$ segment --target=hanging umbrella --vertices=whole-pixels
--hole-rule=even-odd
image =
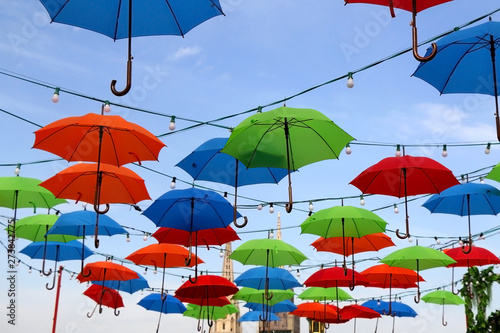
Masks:
[[[259,302],[265,306],[271,306],[286,300],[292,299],[294,296],[294,292],[289,289],[285,290],[277,289],[269,289],[268,292],[273,294],[273,297],[265,302],[265,305],[263,302],[267,299],[265,298],[266,294],[265,291],[261,289],[262,290],[246,287],[241,287],[233,296],[233,300],[240,300],[252,303],[259,303]]]
[[[339,301],[344,301],[352,298],[353,297],[343,290],[336,287],[330,287],[326,288],[320,287],[310,287],[301,292],[297,297],[303,300],[323,301],[325,305],[329,301],[336,301],[336,307],[339,308]],[[337,318],[340,319],[340,316]]]
[[[289,200],[286,208],[287,212],[291,212],[293,204],[290,172],[312,163],[328,159],[337,159],[342,150],[353,138],[322,113],[312,109],[304,109],[285,107],[280,107],[271,111],[263,112],[259,109],[258,113],[247,118],[235,127],[222,151],[234,157],[240,161],[248,168],[263,167],[286,168],[288,172],[288,184]]]
[[[111,280],[99,281],[101,280],[92,281],[93,284],[102,285],[111,289],[122,291],[132,294],[137,291],[145,289],[150,287],[146,279],[142,275],[138,274],[139,278],[124,281],[118,280]]]
[[[355,304],[351,304],[353,305],[348,305],[341,308],[339,312],[341,318],[349,320],[354,319],[354,332],[356,332],[356,322],[357,318],[365,318],[367,319],[380,318],[381,314],[370,308],[361,305]]]
[[[117,308],[124,307],[124,304],[122,298],[116,290],[92,284],[90,287],[85,290],[83,294],[87,296],[96,302],[96,306],[92,312],[87,314],[87,317],[91,318],[97,306],[100,306],[99,312],[102,313],[102,306],[109,307],[115,309],[115,313],[115,314],[120,313],[116,311]]]
[[[391,313],[392,301],[392,288],[410,288],[417,287],[416,283],[425,280],[413,270],[406,268],[391,266],[384,264],[380,264],[368,268],[360,273],[369,283],[368,287],[389,288],[389,308],[388,313]]]
[[[228,314],[240,312],[235,305],[231,304],[224,306],[220,307],[214,306],[203,306],[192,304],[187,304],[187,310],[182,314],[185,316],[194,318],[198,319],[197,331],[201,331],[203,329],[201,324],[203,319],[206,319],[210,321],[226,318]]]
[[[472,245],[466,245],[462,248],[443,249],[444,253],[449,256],[457,262],[447,266],[452,268],[452,291],[455,295],[459,294],[454,292],[454,267],[467,267],[468,270],[471,267],[476,266],[493,265],[500,264],[500,259],[494,254],[490,251],[484,248]],[[470,283],[469,285],[469,291],[470,289]]]
[[[413,54],[417,60],[423,63],[427,62],[434,58],[438,48],[436,44],[432,43],[425,56],[420,56],[418,53],[417,26],[416,19],[417,13],[431,7],[451,1],[452,0],[403,0],[399,1],[389,0],[344,0],[346,4],[349,3],[364,3],[388,6],[392,17],[395,17],[394,7],[395,8],[401,9],[412,12],[412,19],[411,24],[412,28]]]
[[[151,244],[136,251],[127,256],[125,259],[129,260],[138,265],[154,266],[156,268],[162,268],[163,272],[161,293],[163,296],[164,290],[165,271],[168,266],[169,268],[176,267],[184,267],[186,266],[191,267],[195,265],[193,264],[186,265],[185,263],[189,256],[189,251],[180,245],[168,244]],[[195,256],[197,262],[203,263],[203,261]]]
[[[260,318],[262,318],[266,315],[264,311],[258,310],[253,310],[249,311],[243,315],[238,319],[239,322],[252,321],[252,322],[256,321],[260,321]],[[267,314],[268,318],[268,321],[280,321],[281,319],[274,313],[271,312]]]
[[[176,165],[192,176],[193,180],[202,180],[230,185],[235,188],[234,198],[234,218],[233,223],[238,227],[244,227],[248,221],[245,216],[245,222],[241,225],[236,223],[237,191],[239,186],[258,184],[271,183],[278,184],[280,180],[287,175],[287,170],[282,168],[271,168],[267,167],[257,168],[248,168],[241,162],[232,156],[221,152],[222,149],[227,142],[228,138],[212,138],[202,144],[178,163]]]
[[[173,190],[166,192],[153,202],[142,214],[148,218],[159,227],[173,228],[188,231],[191,235],[191,243],[189,246],[190,257],[186,263],[189,264],[191,260],[191,250],[193,236],[194,232],[201,230],[215,228],[225,228],[233,221],[233,207],[224,197],[213,191],[190,188],[189,189]],[[197,270],[195,270],[195,282],[197,275]]]
[[[263,311],[268,311],[271,313],[290,312],[296,309],[298,307],[292,301],[287,299],[272,305],[268,305],[264,306],[262,303],[252,302],[248,302],[244,304],[244,307],[246,307],[252,310]]]
[[[311,244],[318,252],[333,252],[341,255],[345,253],[346,256],[348,256],[359,253],[373,251],[378,251],[384,248],[394,246],[395,245],[390,237],[383,233],[374,233],[359,237],[347,237],[347,242],[348,244],[350,238],[351,247],[347,244],[343,245],[342,237],[330,237],[326,238],[322,237],[319,238]]]
[[[441,290],[437,290],[422,296],[422,300],[427,303],[433,303],[442,305],[442,325],[447,327],[447,323],[444,319],[444,305],[458,305],[465,304],[465,301],[460,297],[449,291]]]
[[[158,332],[160,324],[161,317],[161,313],[169,314],[178,313],[184,313],[186,310],[186,308],[182,302],[175,297],[168,294],[163,296],[159,293],[152,293],[141,299],[137,304],[143,307],[147,310],[150,310],[160,312],[160,317],[157,326],[156,332]]]
[[[46,234],[51,229],[61,215],[49,214],[38,214],[36,215],[30,216],[19,219],[16,224],[15,233],[16,237],[26,239],[33,242],[46,241],[44,240],[50,241],[67,242],[81,238],[71,234],[61,234],[57,235],[53,234]]]
[[[280,289],[284,290],[303,286],[288,270],[278,267],[268,267],[268,288],[273,289]],[[256,289],[265,289],[266,281],[266,267],[260,266],[249,269],[238,276],[234,281],[237,286],[248,287]]]
[[[430,197],[422,206],[426,208],[432,213],[441,213],[452,214],[462,216],[467,216],[468,220],[469,239],[468,244],[472,244],[472,238],[470,218],[471,215],[497,215],[500,211],[500,190],[488,184],[472,183],[466,183],[453,186],[441,192]]]
[[[50,288],[48,282],[45,287],[49,290],[54,289],[56,278],[55,270],[56,272],[57,263],[61,261],[74,260],[78,259],[83,260],[95,253],[85,246],[83,246],[77,239],[66,243],[51,241],[35,242],[31,243],[19,251],[33,259],[43,259],[42,270],[43,273],[48,276],[52,273],[52,268],[45,274],[45,259],[53,260],[55,263],[53,283]]]
[[[321,210],[308,217],[301,225],[301,233],[306,233],[318,235],[325,238],[334,237],[342,237],[343,256],[345,273],[347,274],[346,255],[345,251],[346,247],[345,241],[346,237],[354,237],[359,238],[363,236],[375,233],[384,232],[387,224],[384,220],[374,213],[365,209],[351,206],[336,206]],[[352,263],[354,267],[354,259]]]
[[[216,245],[221,246],[229,242],[235,241],[240,239],[235,230],[229,225],[225,228],[214,228],[195,231],[193,236],[191,232],[189,231],[178,229],[161,227],[151,235],[161,243],[178,244],[186,247],[190,246],[190,240],[192,246],[206,246],[208,250],[210,245]]]
[[[85,243],[85,236],[95,235],[95,230],[92,230],[95,226],[98,216],[95,211],[90,211],[85,210],[81,211],[76,211],[62,214],[48,231],[47,236],[51,237],[62,234],[74,235],[76,237],[82,237],[82,247]],[[102,235],[111,236],[117,234],[125,234],[128,232],[114,220],[108,216],[104,215],[99,218],[99,221],[97,234]],[[83,272],[84,263],[82,259],[81,266],[81,271]]]
[[[68,202],[66,200],[57,198],[48,190],[42,187],[38,186],[41,182],[39,179],[30,178],[17,176],[15,177],[0,177],[0,206],[13,209],[14,213],[12,221],[12,226],[9,222],[8,230],[12,233],[13,240],[16,236],[15,233],[17,217],[17,208],[33,208],[35,212],[37,208],[51,208],[59,204]]]
[[[82,283],[88,281],[97,281],[118,280],[123,281],[140,278],[139,277],[138,273],[122,265],[117,264],[110,261],[96,261],[98,262],[87,263],[84,268],[84,271],[89,272],[90,270],[90,274],[84,275],[82,273],[78,274],[77,279]]]
[[[418,314],[409,306],[403,303],[399,302],[395,302],[392,306],[392,312],[388,312],[389,302],[370,300],[361,305],[372,309],[381,314],[389,315],[393,317],[393,323],[392,332],[394,333],[395,323],[395,317],[416,317]],[[378,320],[377,323],[378,325]]]
[[[452,93],[464,93],[492,95],[495,99],[495,112],[497,136],[500,141],[500,127],[497,78],[499,73],[496,64],[496,50],[500,44],[500,23],[491,21],[469,28],[455,31],[437,41],[437,51],[435,59],[431,62],[420,64],[412,75],[427,82],[437,89],[441,94]]]
[[[485,178],[488,179],[490,179],[495,181],[500,182],[500,163],[499,163],[495,165],[490,172],[489,171]]]
[[[319,322],[325,323],[338,320],[339,316],[338,309],[336,306],[328,304],[324,304],[316,302],[306,302],[298,305],[298,308],[290,313],[297,316],[301,317],[305,317]]]
[[[97,1],[67,1],[63,3],[54,3],[49,0],[40,0],[51,17],[51,21],[74,26],[89,30],[108,36],[114,40],[128,38],[127,84],[122,91],[115,90],[116,80],[111,81],[111,90],[115,96],[122,96],[128,93],[131,87],[132,68],[131,37],[162,35],[171,35],[182,36],[198,25],[213,17],[224,14],[218,0],[198,0],[188,2],[175,0],[151,2],[145,5],[141,2],[131,0],[125,1],[110,1],[104,5]]]
[[[268,292],[269,288],[269,267],[277,267],[287,265],[298,265],[303,261],[307,259],[305,255],[292,245],[288,244],[281,240],[277,239],[253,239],[242,244],[230,254],[229,258],[237,261],[245,265],[259,265],[264,266],[267,268],[264,275],[265,281],[265,296],[266,300],[270,300],[273,296],[273,294]]]
[[[438,250],[417,245],[408,247],[395,251],[381,259],[380,262],[388,265],[410,269],[416,271],[416,277],[419,277],[419,272],[423,270],[439,267],[447,266],[456,262],[446,254]],[[415,296],[415,301],[417,304],[420,300],[420,278],[417,278],[417,296]]]
[[[395,157],[389,157],[382,160],[368,168],[361,173],[349,183],[360,189],[363,194],[378,194],[394,196],[400,198],[405,197],[406,228],[406,232],[405,236],[401,236],[398,229],[396,229],[396,235],[401,239],[410,237],[409,228],[409,219],[407,205],[407,196],[434,193],[438,193],[454,185],[459,184],[458,180],[453,176],[452,172],[441,164],[434,160],[426,157],[415,157],[402,154],[405,156]]]
[[[304,283],[307,287],[318,287],[327,288],[336,287],[334,288],[343,287],[349,287],[350,290],[354,290],[356,285],[368,285],[368,281],[356,271],[351,269],[347,269],[347,274],[345,273],[345,269],[341,267],[330,267],[328,268],[320,269],[311,275]]]

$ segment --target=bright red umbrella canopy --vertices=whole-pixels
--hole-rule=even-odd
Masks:
[[[352,290],[355,285],[368,285],[368,281],[359,273],[351,269],[346,269],[348,274],[344,275],[344,268],[340,267],[331,267],[322,269],[312,274],[304,283],[308,287],[321,287],[325,288],[336,287],[348,287]]]
[[[417,281],[424,282],[425,280],[413,270],[406,268],[391,266],[384,264],[380,264],[368,268],[359,273],[370,283],[369,286],[375,286],[383,288],[400,288],[400,286],[411,286],[417,287],[416,283]]]
[[[412,0],[399,0],[394,1],[382,0],[345,0],[345,3],[362,3],[379,5],[386,6],[391,6],[391,3],[394,8],[401,9],[412,12]],[[419,12],[434,6],[451,1],[452,0],[416,0],[416,8],[417,12]]]
[[[205,229],[191,232],[189,231],[171,228],[161,227],[151,236],[157,239],[159,243],[164,243],[177,244],[188,247],[189,246],[203,246],[218,245],[220,246],[226,243],[240,239],[235,230],[230,225],[225,228],[219,228]]]
[[[215,275],[199,275],[195,283],[187,281],[175,291],[175,296],[179,299],[184,302],[184,298],[189,299],[197,298],[198,299],[205,299],[216,298],[235,294],[239,289],[234,283],[223,277]]]
[[[340,311],[340,315],[343,320],[349,320],[355,318],[368,318],[368,319],[381,317],[380,313],[379,313],[372,309],[361,305],[353,304],[352,305],[348,305],[341,308]]]
[[[500,259],[493,253],[485,248],[474,246],[472,246],[471,252],[467,253],[469,249],[469,245],[465,245],[463,250],[462,247],[448,249],[444,249],[443,252],[449,256],[457,262],[446,267],[468,267],[488,265],[500,264]]]
[[[114,289],[99,285],[93,283],[89,288],[85,290],[83,294],[87,296],[93,300],[100,305],[101,305],[116,309],[124,306],[123,300],[120,294]]]

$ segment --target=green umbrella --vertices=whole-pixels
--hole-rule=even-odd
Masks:
[[[415,299],[416,304],[420,301],[419,275],[419,271],[437,267],[444,267],[456,263],[456,261],[441,251],[426,247],[416,245],[397,250],[388,255],[380,260],[379,262],[387,264],[391,266],[407,268],[416,271],[417,277],[417,286],[418,290]]]
[[[321,210],[308,217],[301,225],[301,233],[314,234],[325,238],[336,237],[342,237],[343,244],[344,272],[347,273],[346,258],[346,250],[345,237],[352,237],[360,238],[367,235],[382,232],[384,232],[387,224],[384,220],[374,213],[366,209],[350,206],[335,206],[333,207]],[[352,262],[354,266],[354,257]]]
[[[261,303],[264,301],[266,294],[265,290],[246,287],[242,287],[240,290],[233,295],[233,299],[237,300],[241,300],[252,303]],[[282,301],[287,300],[293,298],[294,294],[292,290],[288,289],[284,290],[276,289],[271,289],[267,291],[274,296],[266,301],[268,301],[266,305],[273,305]]]
[[[287,212],[291,212],[293,203],[290,171],[295,170],[312,163],[328,159],[337,159],[343,149],[353,138],[321,112],[311,109],[292,108],[283,106],[263,113],[259,107],[258,113],[247,118],[235,127],[221,152],[229,154],[243,163],[247,168],[264,167],[288,168],[288,180],[289,202],[286,207]]]
[[[40,186],[41,181],[37,179],[17,176],[15,177],[0,177],[0,207],[12,208],[14,210],[13,223],[12,227],[8,226],[14,230],[12,234],[15,239],[15,226],[18,208],[33,208],[36,212],[36,208],[50,208],[56,205],[67,202],[66,200],[57,198],[48,190]]]
[[[47,232],[54,224],[57,220],[59,216],[52,214],[39,214],[37,215],[29,216],[18,220],[16,224],[15,231],[16,237],[30,240],[34,242],[46,241],[68,242],[77,239],[83,238],[72,235],[49,234],[46,238],[45,236]]]
[[[221,319],[226,318],[226,315],[239,312],[235,305],[231,304],[226,305],[221,307],[215,306],[203,306],[192,304],[191,303],[187,305],[186,310],[183,314],[183,316],[191,317],[197,319],[198,319],[198,331],[202,330],[201,324],[201,320],[205,319],[209,320],[208,326],[209,324],[210,328],[213,324],[213,320]]]
[[[326,300],[336,301],[337,309],[339,306],[338,302],[350,299],[353,299],[353,297],[343,290],[336,287],[323,288],[321,287],[309,287],[300,294],[297,297],[303,300],[324,301],[326,305]]]
[[[460,297],[452,292],[443,290],[436,290],[425,295],[421,297],[423,301],[429,303],[441,304],[443,309],[442,310],[442,325],[446,327],[447,323],[444,319],[444,305],[458,305],[465,304],[465,301]]]

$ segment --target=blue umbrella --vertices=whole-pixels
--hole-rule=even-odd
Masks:
[[[441,192],[430,197],[422,206],[426,208],[432,213],[440,213],[451,214],[468,217],[469,241],[469,245],[468,250],[462,249],[465,253],[469,253],[472,248],[472,240],[470,220],[470,215],[497,215],[500,211],[500,190],[488,184],[472,183],[466,183],[453,186]]]
[[[153,293],[140,300],[137,304],[143,307],[147,310],[150,310],[160,312],[157,328],[156,332],[158,332],[162,313],[168,314],[175,313],[183,313],[186,311],[186,307],[184,305],[180,300],[173,296],[168,294],[162,298],[162,295],[159,293]]]
[[[194,180],[202,180],[220,183],[235,187],[234,218],[234,224],[241,227],[246,226],[247,218],[242,226],[236,223],[237,186],[241,186],[266,183],[272,183],[276,184],[287,175],[287,169],[263,167],[255,168],[248,168],[234,157],[221,152],[226,143],[229,138],[213,138],[203,143],[176,165],[192,176]]]
[[[268,276],[269,282],[268,289],[279,289],[284,290],[303,286],[288,270],[278,267],[268,267]],[[239,286],[248,287],[255,289],[265,289],[266,275],[266,266],[259,266],[248,270],[239,275],[234,281],[235,284]]]
[[[79,237],[83,237],[82,246],[83,247],[85,243],[85,236],[94,235],[97,216],[96,211],[90,211],[85,210],[81,211],[76,211],[62,214],[48,231],[46,235],[55,234],[60,234],[73,235]],[[111,236],[117,234],[125,234],[128,232],[115,221],[108,216],[103,214],[99,214],[100,221],[98,227],[97,234],[102,235]],[[81,260],[81,271],[83,275],[84,260]]]
[[[64,242],[47,241],[33,242],[21,250],[19,251],[33,259],[47,259],[55,261],[54,275],[52,288],[47,282],[46,288],[50,290],[54,288],[56,275],[55,273],[58,261],[74,260],[79,259],[83,260],[88,257],[94,254],[88,247],[84,246],[77,240],[74,240],[66,243]]]
[[[495,97],[496,110],[495,114],[496,120],[497,136],[500,141],[500,128],[497,78],[499,73],[495,62],[496,50],[500,45],[500,22],[489,21],[471,28],[455,31],[437,41],[437,52],[434,58],[430,62],[420,63],[413,75],[425,81],[433,86],[441,93],[475,93],[491,95]],[[433,51],[429,48],[426,55]]]
[[[118,96],[123,96],[131,89],[132,56],[131,51],[131,38],[141,36],[166,35],[175,35],[182,36],[196,26],[213,17],[223,14],[220,4],[218,0],[189,0],[150,1],[146,2],[129,0],[128,1],[116,0],[101,1],[97,0],[80,0],[64,1],[40,0],[51,17],[52,21],[79,27],[103,34],[115,40],[124,38],[128,38],[127,84],[123,91],[115,91],[116,79],[111,82],[111,91]]]
[[[104,281],[100,280],[96,281],[92,281],[93,284],[102,285],[111,289],[114,289],[126,292],[132,294],[137,291],[150,287],[146,279],[142,276],[138,274],[140,278],[122,281],[120,280],[106,280]]]
[[[393,317],[393,325],[392,332],[394,332],[395,317],[415,317],[418,315],[411,307],[406,304],[399,302],[392,302],[391,307],[391,311],[389,314],[389,302],[373,300],[370,300],[363,303],[362,305],[371,309],[383,315],[389,315]],[[378,324],[378,317],[377,319],[377,326]]]
[[[260,303],[247,302],[244,306],[252,310],[265,311],[269,311],[273,313],[286,312],[291,312],[298,308],[297,307],[291,300],[285,300],[272,305],[264,305]]]
[[[254,310],[250,311],[249,311],[243,315],[237,320],[241,322],[246,321],[258,321],[262,319],[265,315],[263,311]],[[277,321],[281,320],[277,315],[271,312],[267,314],[268,318],[267,320],[270,321]]]

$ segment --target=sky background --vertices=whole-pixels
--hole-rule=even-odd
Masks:
[[[176,36],[139,37],[132,40],[133,84],[129,95],[116,98],[109,90],[110,81],[116,78],[118,90],[125,85],[126,40],[117,41],[93,32],[57,23],[49,24],[49,17],[38,0],[0,2],[1,35],[0,40],[0,103],[1,141],[0,176],[13,176],[16,163],[22,163],[21,176],[45,180],[70,165],[65,161],[37,162],[54,159],[54,154],[32,148],[35,130],[58,119],[101,111],[101,101],[150,111],[154,114],[112,105],[112,112],[140,125],[159,136],[167,146],[161,151],[158,162],[144,162],[145,169],[134,165],[127,166],[144,178],[151,198],[155,199],[170,189],[171,177],[178,177],[178,188],[190,188],[191,177],[174,165],[209,138],[230,136],[229,130],[254,112],[246,112],[264,104],[264,112],[283,104],[276,102],[337,78],[343,78],[287,100],[286,106],[317,109],[355,138],[351,155],[341,154],[339,160],[328,160],[305,166],[292,176],[294,200],[299,201],[289,215],[278,203],[274,214],[255,208],[258,203],[283,202],[288,199],[286,178],[278,185],[255,185],[238,188],[239,203],[248,208],[239,211],[249,218],[248,226],[238,231],[242,242],[233,242],[233,250],[248,239],[266,238],[269,230],[276,228],[277,212],[281,212],[283,240],[292,243],[309,258],[300,268],[302,282],[322,264],[342,259],[339,255],[317,252],[309,245],[318,237],[300,233],[300,224],[307,218],[308,202],[313,200],[315,211],[340,204],[341,197],[346,205],[359,206],[360,191],[348,183],[363,170],[382,159],[394,155],[396,144],[406,145],[406,154],[433,158],[453,171],[456,176],[485,174],[500,161],[498,147],[493,144],[490,155],[484,153],[487,142],[496,143],[493,97],[469,94],[442,95],[426,82],[411,76],[418,65],[410,51],[365,70],[359,70],[411,47],[411,13],[396,9],[396,18],[391,19],[387,7],[362,4],[344,5],[342,1],[261,1],[222,0],[221,5],[226,15],[214,18],[193,29],[183,38]],[[426,198],[418,198],[408,204],[413,243],[395,238],[393,230],[404,227],[404,210],[399,199],[386,196],[369,196],[364,207],[374,211],[388,222],[388,233],[397,245],[379,252],[357,255],[359,272],[396,249],[414,245],[432,246],[436,235],[445,241],[467,236],[466,218],[431,213],[421,206]],[[89,319],[86,315],[93,307],[93,301],[82,295],[87,285],[78,283],[66,271],[63,276],[57,332],[103,332],[110,329],[126,332],[155,330],[158,315],[135,304],[148,293],[124,294],[125,307],[117,318],[109,308]],[[28,274],[28,265],[40,270],[41,262],[20,254],[21,263],[18,268],[17,327],[10,327],[3,313],[0,328],[14,333],[51,330],[54,311],[55,290],[47,291],[44,285],[53,278],[40,277],[37,271]],[[419,41],[425,41],[499,8],[496,0],[473,1],[456,0],[422,11],[418,16]],[[441,307],[413,301],[413,295],[405,293],[402,301],[413,307],[419,315],[414,319],[396,319],[397,332],[465,332],[464,306],[445,308],[448,326],[441,326]],[[124,236],[102,237],[98,252],[121,258],[154,241],[143,241],[142,231],[155,232],[155,224],[127,205],[113,205],[108,215],[124,226],[135,228],[128,244]],[[451,271],[445,267],[422,272],[422,290],[434,290],[451,282]],[[178,315],[163,316],[161,329],[195,333],[197,321]],[[199,255],[206,263],[199,268],[218,275],[223,265],[218,251],[199,248]],[[472,232],[476,234],[498,226],[498,216],[473,216]],[[181,276],[191,274],[187,269],[168,269],[167,287],[172,293],[181,283]],[[358,300],[389,294],[386,290],[358,287],[350,294]],[[7,304],[6,256],[0,262],[0,299]],[[500,254],[498,233],[491,233],[480,245]],[[357,320],[357,330],[374,331],[375,321]],[[50,102],[55,86],[87,98],[61,92],[58,104]],[[389,332],[393,323],[389,317],[379,320],[379,332]],[[56,207],[63,213],[82,209],[81,204],[70,203]],[[0,207],[0,223],[3,228],[13,211]],[[161,287],[160,275],[145,274],[151,287]],[[233,192],[232,188],[212,183],[196,182],[215,190]],[[198,122],[212,121],[220,118],[228,119],[189,130],[182,130]],[[353,331],[353,322],[330,328],[341,333]],[[355,87],[348,90],[344,76],[353,71]],[[65,262],[66,269],[78,272],[80,262]],[[177,131],[171,132],[168,127],[172,115],[176,116]],[[244,332],[255,332],[255,323],[243,323]],[[235,263],[235,276],[249,268]],[[18,217],[33,215],[32,209],[21,209]],[[441,157],[442,144],[448,144],[448,158]],[[17,241],[17,251],[27,245],[27,240]],[[397,216],[391,208],[395,202],[401,205]],[[86,261],[104,260],[104,255],[95,255]],[[139,205],[144,210],[153,201],[142,201]],[[300,319],[303,332],[307,329],[306,319]],[[129,265],[141,275],[145,269]],[[7,237],[3,232],[0,241],[7,245]],[[466,270],[458,268],[455,275],[460,276]],[[493,301],[492,310],[500,306],[499,301]],[[419,48],[421,54],[425,53],[426,45]]]

